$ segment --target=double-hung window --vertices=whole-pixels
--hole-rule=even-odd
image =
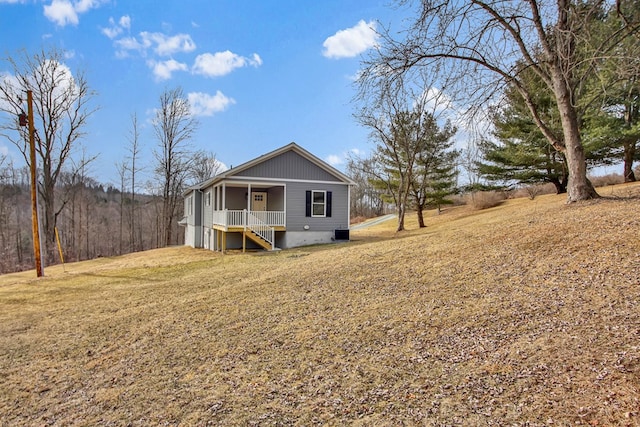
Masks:
[[[332,203],[332,192],[323,190],[306,190],[306,217],[331,217]]]
[[[326,191],[312,190],[312,217],[326,217]]]

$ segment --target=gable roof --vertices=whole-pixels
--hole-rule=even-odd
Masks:
[[[351,185],[355,183],[350,178],[330,165],[304,149],[294,142],[291,143],[265,154],[255,158],[236,167],[227,170],[203,182],[191,187],[186,190],[185,194],[195,190],[201,190],[227,178],[233,177],[258,165],[283,154],[292,151],[296,153],[336,178],[338,182],[340,182]]]

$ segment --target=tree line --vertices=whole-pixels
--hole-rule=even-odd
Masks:
[[[64,62],[64,52],[55,48],[31,54],[25,51],[5,58],[11,72],[0,76],[0,134],[18,150],[26,167],[15,166],[14,159],[0,158],[0,189],[3,198],[0,204],[1,249],[4,256],[0,272],[12,271],[31,265],[35,255],[24,249],[33,243],[30,230],[29,200],[30,134],[34,128],[38,195],[40,215],[40,239],[46,264],[58,262],[57,241],[59,237],[68,259],[77,260],[166,246],[181,243],[183,235],[178,223],[183,214],[182,193],[186,186],[214,175],[220,167],[213,153],[192,149],[191,140],[199,125],[181,88],[166,89],[160,96],[152,123],[155,136],[152,165],[141,165],[141,144],[137,114],[132,113],[128,142],[122,161],[116,165],[120,182],[118,188],[110,187],[106,190],[90,174],[90,167],[97,157],[87,157],[81,147],[82,140],[86,135],[86,125],[95,110],[94,99],[97,95],[90,87],[82,71],[71,72]],[[33,108],[33,122],[26,126],[25,108]],[[151,179],[140,182],[142,170],[152,170]],[[32,93],[33,105],[25,106],[26,92]]]
[[[366,184],[380,191],[379,199],[392,201],[398,212],[398,231],[404,228],[404,214],[408,208],[416,209],[422,226],[422,210],[426,203],[437,207],[456,191],[535,184],[545,182],[553,183],[558,193],[567,193],[567,202],[573,202],[600,197],[588,178],[589,167],[622,162],[624,181],[636,181],[633,164],[639,157],[637,143],[640,138],[640,3],[630,0],[611,2],[596,0],[558,0],[550,2],[531,0],[466,1],[424,0],[419,2],[399,1],[398,7],[413,7],[413,20],[404,28],[386,28],[380,33],[381,41],[373,53],[364,59],[357,83],[358,90],[356,119],[368,129],[376,146],[370,158],[354,158],[348,167],[365,176]],[[484,132],[469,134],[465,151],[456,151],[450,142],[457,129],[438,114],[455,108],[458,122],[487,124]],[[481,177],[464,188],[456,187],[456,176],[464,168],[469,178]]]
[[[55,188],[57,198],[63,206],[56,215],[56,226],[65,261],[76,261],[159,247],[161,240],[160,225],[157,214],[160,209],[160,200],[157,196],[125,193],[112,186],[105,186],[83,173],[73,174],[64,172]],[[34,268],[34,257],[31,227],[30,192],[30,174],[27,166],[17,167],[4,156],[0,161],[0,256],[0,274]],[[59,253],[55,252],[45,260],[45,264],[60,263]],[[137,224],[134,235],[130,235],[126,231],[132,223]]]

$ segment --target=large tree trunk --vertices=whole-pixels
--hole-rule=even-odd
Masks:
[[[404,224],[405,220],[405,212],[406,214],[405,207],[401,203],[398,207],[398,223],[397,227],[396,232],[403,231],[405,228]]]
[[[421,205],[418,205],[417,208],[417,212],[418,224],[420,228],[425,228],[426,226],[424,221],[423,208]]]
[[[398,210],[398,221],[397,232],[405,230],[405,218],[408,204],[409,192],[410,178],[406,177],[401,174],[399,189],[397,206]]]
[[[579,130],[575,129],[564,129],[566,149],[565,155],[566,155],[569,172],[569,178],[567,186],[567,201],[568,203],[598,198],[599,196],[595,189],[587,177],[586,165],[586,161],[583,147],[580,140]]]
[[[549,181],[555,186],[556,192],[556,194],[563,194],[567,192],[566,183],[557,178],[553,178]]]
[[[623,171],[624,178],[624,182],[635,182],[636,178],[633,169],[633,162],[635,155],[636,147],[636,143],[635,138],[631,140],[625,140],[623,145],[624,147],[624,173]]]
[[[562,125],[564,141],[564,153],[567,163],[569,178],[567,186],[568,203],[591,199],[599,197],[587,176],[585,155],[580,133],[578,116],[573,102],[572,91],[573,73],[575,64],[569,60],[575,58],[576,35],[573,31],[570,16],[571,0],[557,0],[558,18],[555,34],[555,51],[550,55],[553,59],[550,70],[550,75],[557,106]]]
[[[569,175],[567,187],[568,203],[591,199],[600,197],[587,177],[586,160],[580,134],[577,113],[572,103],[568,83],[559,69],[553,73],[553,81],[557,104],[562,124],[564,140],[564,154],[566,158]]]
[[[54,253],[55,249],[55,228],[56,224],[55,205],[55,187],[53,181],[49,179],[48,180],[45,174],[43,185],[43,191],[38,193],[38,197],[43,198],[44,210],[43,214],[40,210],[38,218],[40,223],[39,226],[41,228],[44,222],[44,230],[39,228],[43,255],[47,263],[50,264],[54,261],[55,257]]]
[[[407,203],[407,197],[404,195],[407,193],[399,193],[398,196],[397,208],[398,210],[398,220],[396,232],[399,232],[405,230],[405,219]],[[399,188],[403,188],[402,184]]]

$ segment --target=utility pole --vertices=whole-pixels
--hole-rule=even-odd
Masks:
[[[21,126],[28,125],[30,152],[31,195],[32,219],[32,237],[33,241],[35,262],[37,277],[41,277],[44,275],[41,256],[41,252],[39,226],[37,198],[37,184],[35,142],[35,132],[33,114],[33,103],[32,90],[27,90],[28,116],[24,118],[24,112],[19,115],[19,121]]]

